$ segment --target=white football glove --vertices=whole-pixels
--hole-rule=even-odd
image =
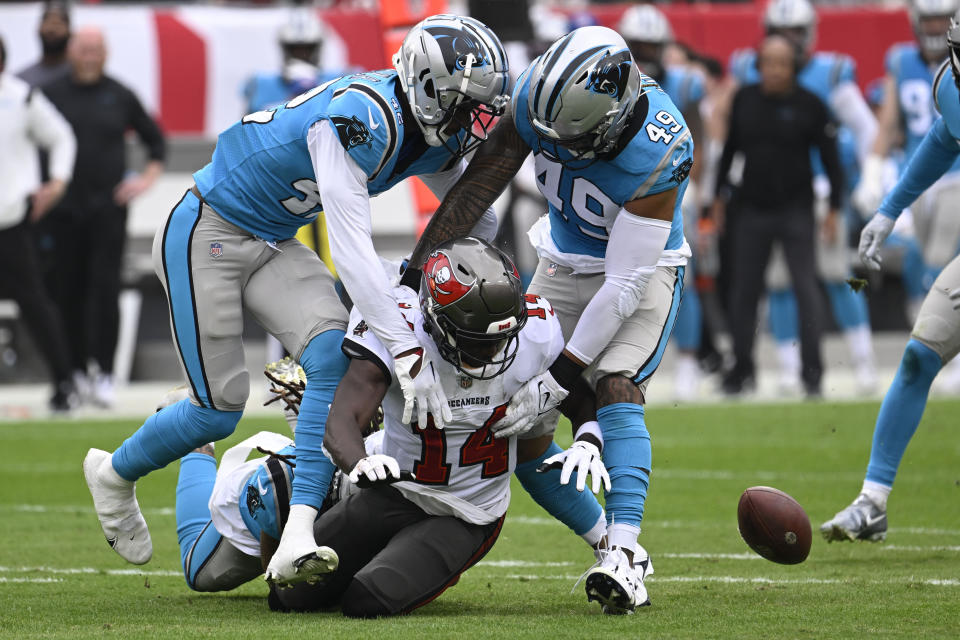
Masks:
[[[870,154],[865,159],[859,180],[856,187],[851,195],[851,202],[864,217],[877,210],[881,203],[884,196],[883,178],[885,159],[877,154]]]
[[[367,487],[379,482],[392,482],[401,479],[401,473],[398,462],[392,457],[384,454],[374,454],[361,459],[356,464],[353,469],[348,475],[349,480],[358,486]]]
[[[601,453],[595,445],[586,441],[578,440],[573,443],[570,448],[545,460],[538,469],[539,472],[544,472],[561,466],[560,484],[567,485],[574,469],[577,469],[576,489],[581,492],[585,489],[586,477],[588,473],[592,476],[591,491],[598,494],[602,484],[608,492],[611,488],[611,481],[601,457]]]
[[[504,416],[492,426],[491,430],[496,438],[506,438],[528,432],[537,422],[539,417],[557,407],[565,399],[569,392],[560,385],[547,370],[542,375],[535,377],[527,382],[512,396]]]
[[[960,311],[960,287],[958,287],[949,292],[949,297],[953,304],[954,310]]]
[[[443,390],[428,356],[421,347],[411,354],[394,358],[394,369],[402,390],[404,405],[402,420],[403,424],[411,424],[415,410],[418,427],[425,430],[428,426],[428,414],[432,415],[436,429],[443,429],[446,423],[452,420],[452,413],[446,401]],[[415,370],[419,370],[414,376],[410,373]]]
[[[879,212],[874,215],[861,232],[858,251],[861,260],[869,269],[880,270],[881,266],[881,259],[879,255],[880,248],[893,229],[895,220]]]

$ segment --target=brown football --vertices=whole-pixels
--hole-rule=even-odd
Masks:
[[[749,547],[761,556],[771,561],[783,564],[797,564],[803,562],[809,554],[812,538],[811,525],[808,517],[801,505],[789,495],[775,488],[763,486],[755,486],[745,490],[740,498],[738,509],[738,523],[740,534]]]

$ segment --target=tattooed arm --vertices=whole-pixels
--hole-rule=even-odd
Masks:
[[[511,114],[509,110],[500,120],[488,139],[479,148],[456,185],[451,189],[431,219],[413,252],[409,264],[418,266],[422,264],[430,249],[440,243],[454,238],[466,236],[488,208],[500,195],[520,168],[531,149],[517,133]]]

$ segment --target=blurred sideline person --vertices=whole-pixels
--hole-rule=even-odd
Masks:
[[[935,73],[947,56],[946,32],[952,17],[960,7],[958,0],[915,0],[911,5],[911,19],[916,42],[895,44],[888,50],[885,61],[884,97],[879,116],[881,127],[854,198],[862,211],[869,213],[876,211],[885,192],[884,177],[885,160],[893,155],[894,147],[902,140],[903,153],[900,167],[901,173],[937,117],[931,89]],[[926,190],[910,208],[916,247],[908,245],[905,261],[912,260],[904,269],[905,288],[909,297],[908,316],[911,322],[915,321],[919,308],[937,275],[960,251],[960,217],[955,214],[955,205],[960,199],[960,161],[958,161],[930,189]],[[952,391],[960,390],[960,361],[956,361],[940,379]]]
[[[648,571],[649,557],[636,552],[652,460],[650,437],[644,418],[645,388],[660,362],[674,324],[682,290],[684,264],[691,253],[683,235],[681,203],[692,161],[693,144],[683,117],[659,86],[639,71],[622,36],[605,27],[583,27],[560,39],[526,69],[515,89],[510,111],[503,116],[490,139],[476,153],[462,179],[449,193],[414,250],[412,261],[415,265],[437,236],[450,229],[469,229],[507,185],[532,151],[540,190],[549,203],[549,211],[528,233],[541,258],[527,294],[549,298],[568,345],[546,373],[533,379],[513,397],[504,418],[493,427],[498,434],[532,426],[531,414],[543,413],[556,406],[583,376],[596,392],[598,430],[604,441],[603,460],[613,484],[606,494],[606,547],[597,552],[598,563],[586,573],[587,599],[599,601],[607,614],[626,613],[649,603],[643,580]],[[516,471],[527,491],[542,481],[533,470]]]
[[[771,0],[764,12],[764,26],[767,34],[781,34],[796,44],[800,51],[797,73],[798,84],[819,97],[842,126],[838,135],[841,157],[848,159],[844,166],[847,184],[841,186],[841,206],[847,196],[855,176],[857,165],[862,164],[874,142],[877,124],[856,83],[854,62],[848,55],[828,52],[812,52],[816,36],[816,12],[808,0]],[[817,216],[818,231],[815,235],[817,274],[824,283],[835,321],[845,335],[859,388],[870,391],[876,384],[875,363],[865,296],[854,292],[845,282],[850,276],[846,210],[840,208],[836,218],[826,219],[830,206],[818,205]],[[797,299],[790,289],[782,253],[779,249],[774,251],[767,276],[771,332],[776,342],[781,368],[780,387],[787,391],[794,391],[801,380],[801,355],[797,346],[799,333]],[[730,72],[739,86],[759,81],[755,50],[740,50],[730,57]],[[825,200],[827,187],[821,160],[815,160],[816,196],[818,201]]]
[[[273,109],[251,113],[220,134],[211,162],[194,174],[195,185],[186,191],[154,238],[154,266],[169,298],[172,331],[191,396],[154,414],[112,454],[91,448],[83,467],[104,534],[116,552],[135,565],[150,561],[153,544],[135,496],[135,481],[206,443],[232,435],[250,394],[242,338],[242,310],[249,309],[264,329],[279,339],[305,371],[306,379],[295,438],[298,456],[288,521],[267,572],[269,582],[293,584],[325,562],[313,538],[313,525],[335,468],[322,451],[324,427],[335,389],[349,362],[340,349],[348,316],[335,291],[333,277],[316,254],[292,237],[325,210],[336,272],[370,328],[389,351],[405,401],[403,421],[426,423],[428,411],[440,428],[451,415],[430,359],[396,305],[393,285],[382,270],[371,239],[370,198],[417,174],[442,198],[463,170],[463,156],[484,139],[485,131],[472,129],[481,116],[499,115],[507,101],[507,63],[497,36],[472,18],[442,15],[429,17],[411,29],[394,58],[396,69],[353,74],[317,87]],[[497,229],[493,210],[486,210],[474,233],[491,239]]]
[[[67,77],[70,73],[70,65],[67,59],[67,46],[71,34],[69,9],[67,2],[45,2],[38,31],[42,48],[42,56],[40,60],[19,72],[17,76],[33,87],[42,87],[54,81]]]
[[[317,584],[277,592],[277,598],[286,609],[312,610],[339,605],[346,616],[367,618],[407,613],[433,600],[491,549],[500,532],[510,500],[510,476],[519,463],[539,459],[551,442],[554,422],[544,419],[523,435],[495,435],[491,427],[503,416],[511,396],[532,377],[544,372],[564,347],[560,324],[546,299],[525,295],[515,267],[507,256],[484,241],[469,237],[437,245],[423,266],[419,298],[411,294],[397,303],[437,370],[452,417],[440,430],[432,419],[409,426],[402,421],[403,397],[391,365],[392,357],[355,308],[342,347],[352,360],[333,401],[324,440],[325,449],[350,481],[364,488],[352,493],[320,516],[314,526],[317,544],[332,548],[339,564]],[[600,448],[581,439],[568,450],[545,461],[546,466],[572,458],[581,473],[592,472],[594,491],[609,481],[600,459]],[[372,454],[361,438],[382,400],[384,423],[382,449]],[[577,503],[596,502],[580,481]],[[593,409],[579,410],[593,420]],[[552,485],[559,473],[546,474]]]
[[[43,87],[45,92],[71,125],[77,140],[77,160],[66,196],[41,225],[39,243],[49,268],[48,281],[67,331],[76,383],[85,399],[105,408],[114,403],[112,372],[119,328],[119,301],[128,204],[150,187],[163,170],[165,147],[163,134],[132,91],[103,72],[107,54],[103,34],[97,27],[82,27],[73,34],[67,51],[72,73]],[[148,151],[149,161],[142,174],[127,173],[125,131],[133,128]]]
[[[835,234],[842,192],[842,174],[837,154],[836,129],[822,100],[797,84],[797,46],[782,35],[766,36],[758,53],[759,84],[743,85],[734,96],[716,183],[715,219],[723,219],[724,200],[730,200],[729,232],[732,239],[732,268],[729,312],[735,363],[724,379],[723,388],[727,394],[738,394],[754,384],[755,369],[753,351],[757,322],[757,308],[773,246],[777,243],[784,251],[792,284],[798,298],[803,382],[807,395],[816,397],[821,393],[820,302],[814,264],[814,201],[810,148],[817,148],[830,182],[830,209],[823,230]],[[728,173],[735,153],[744,154],[743,178],[729,199]]]
[[[960,353],[960,257],[955,256],[937,277],[921,307],[896,375],[880,407],[873,436],[870,458],[861,492],[853,502],[820,527],[821,534],[829,541],[860,540],[878,541],[885,539],[887,530],[887,502],[906,448],[920,423],[932,382],[942,367]],[[960,25],[953,19],[946,35],[950,56],[937,71],[933,85],[935,103],[940,115],[916,149],[905,171],[861,233],[859,249],[860,258],[868,268],[877,270],[881,268],[879,252],[900,213],[956,164],[960,151]]]
[[[324,42],[323,27],[312,8],[298,8],[291,11],[287,21],[279,30],[277,37],[283,60],[281,72],[260,72],[249,78],[243,89],[247,114],[275,107],[314,87],[344,75],[341,71],[327,71],[320,68],[319,63]],[[317,252],[329,270],[336,276],[335,269],[330,254],[324,217],[321,212],[316,220],[300,228],[295,236],[300,242]],[[280,358],[283,350],[281,343],[272,336],[267,335],[267,359],[272,361]]]
[[[32,234],[32,225],[43,217],[62,197],[72,174],[76,151],[76,141],[68,123],[41,91],[32,89],[25,81],[5,72],[6,54],[4,43],[0,38],[0,186],[0,296],[9,297],[16,301],[24,322],[49,367],[53,390],[48,406],[54,411],[68,411],[76,402],[68,346],[60,316],[42,281]],[[41,184],[37,162],[31,162],[38,148],[50,151],[49,179]]]
[[[673,32],[665,15],[653,5],[636,5],[623,14],[617,29],[626,41],[641,71],[654,79],[667,94],[683,115],[689,129],[694,146],[694,161],[690,176],[690,186],[684,194],[683,205],[684,235],[691,246],[696,246],[700,208],[698,200],[697,185],[702,169],[701,154],[703,126],[700,114],[700,102],[705,92],[703,76],[691,67],[665,64],[665,48],[673,42]],[[694,265],[695,254],[688,261],[684,274],[684,288],[672,339],[678,351],[674,376],[674,393],[677,400],[689,401],[696,398],[700,375],[697,353],[700,348],[703,324],[700,300],[695,284]]]

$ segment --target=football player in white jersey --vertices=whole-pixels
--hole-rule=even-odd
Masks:
[[[277,592],[283,606],[297,611],[324,608],[340,603],[344,614],[353,617],[377,617],[408,612],[434,599],[491,548],[499,533],[510,499],[510,480],[522,443],[519,436],[495,437],[490,427],[503,417],[512,395],[533,377],[544,372],[564,348],[560,324],[548,301],[524,294],[516,269],[506,256],[483,241],[470,237],[441,244],[431,253],[423,266],[419,300],[412,295],[398,306],[434,365],[453,417],[440,429],[432,421],[408,425],[401,421],[403,399],[389,352],[356,311],[352,313],[343,347],[352,360],[332,405],[323,444],[331,457],[353,482],[369,487],[345,498],[315,521],[316,543],[339,554],[339,568],[316,585],[304,584]],[[361,431],[382,401],[384,416],[383,452],[370,455],[364,447]],[[606,478],[597,448],[577,466],[591,472],[596,480]],[[523,437],[532,438],[552,433],[552,421],[545,420]]]

